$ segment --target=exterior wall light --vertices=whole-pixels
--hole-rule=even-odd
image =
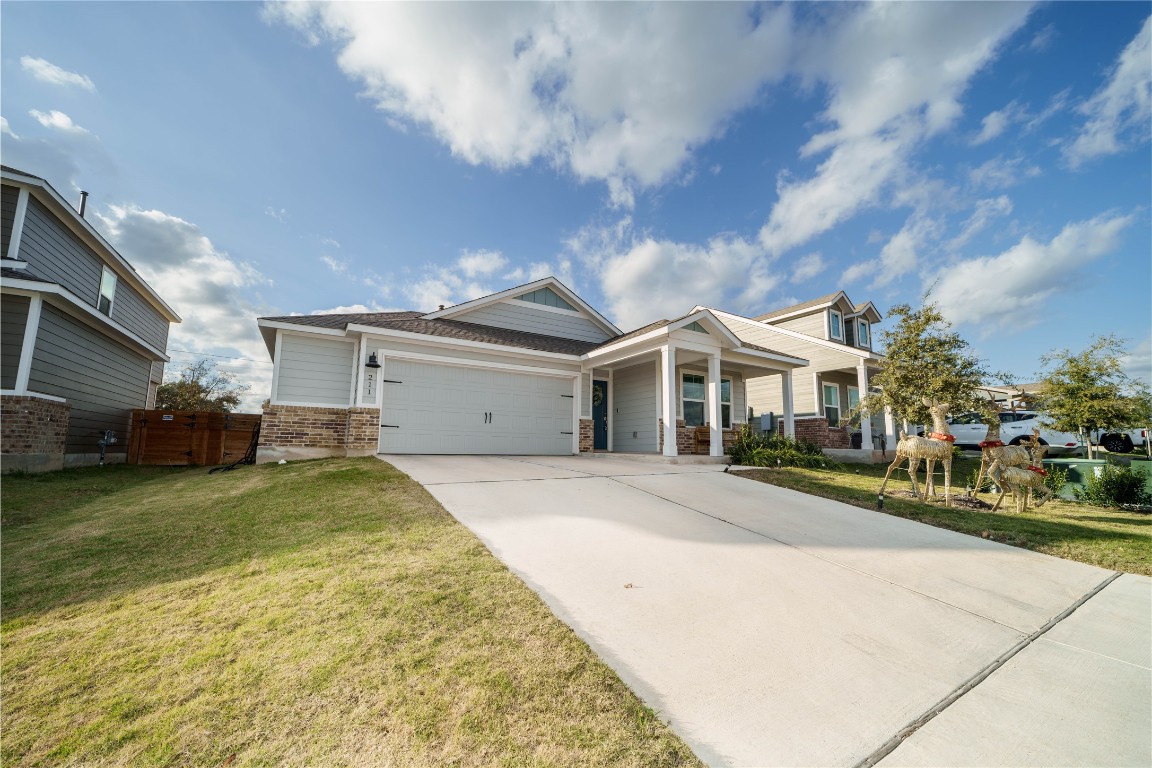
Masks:
[[[379,369],[382,365],[378,362],[377,353],[371,353],[364,367],[375,369]]]

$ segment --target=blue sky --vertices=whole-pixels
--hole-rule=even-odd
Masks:
[[[555,273],[625,330],[702,304],[750,315],[843,289],[857,302],[917,304],[927,289],[991,366],[1031,381],[1050,348],[1084,348],[1094,334],[1115,333],[1130,340],[1130,373],[1150,379],[1152,53],[1149,3],[644,4],[262,4],[238,3],[5,3],[1,11],[3,162],[46,177],[70,200],[85,188],[97,224],[186,320],[171,334],[173,368],[205,352],[253,386],[250,408],[267,394],[271,367],[255,327],[256,315],[350,309],[431,309]]]

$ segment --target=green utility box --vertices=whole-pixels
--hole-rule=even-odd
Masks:
[[[1146,492],[1152,495],[1152,459],[1144,457],[1133,457],[1126,462],[1133,471],[1144,475],[1144,487]]]
[[[1088,478],[1092,475],[1099,476],[1107,462],[1102,459],[1089,459],[1074,458],[1070,459],[1043,459],[1043,465],[1045,469],[1058,469],[1067,471],[1068,475],[1065,483],[1058,492],[1059,497],[1068,500],[1075,500],[1074,488],[1085,489]]]

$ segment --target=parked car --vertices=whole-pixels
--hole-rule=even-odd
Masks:
[[[1133,429],[1124,431],[1115,430],[1099,431],[1094,431],[1091,436],[1094,443],[1101,446],[1111,453],[1126,453],[1132,451],[1134,447],[1141,447],[1145,445],[1147,438],[1147,429]]]
[[[1040,429],[1040,441],[1047,446],[1049,455],[1079,455],[1082,451],[1083,447],[1077,435],[1050,429],[1041,423],[1040,414],[1034,411],[1004,411],[999,413],[1000,423],[1000,438],[1005,444],[1016,445],[1032,435],[1034,429]],[[970,412],[948,417],[949,430],[956,438],[955,445],[965,450],[980,450],[979,443],[986,439],[987,429],[982,413]]]

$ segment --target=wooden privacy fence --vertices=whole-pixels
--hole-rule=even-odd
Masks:
[[[260,427],[262,415],[206,412],[149,410],[135,409],[132,413],[132,424],[128,453],[128,463],[158,465],[209,465],[230,464],[244,457]]]

